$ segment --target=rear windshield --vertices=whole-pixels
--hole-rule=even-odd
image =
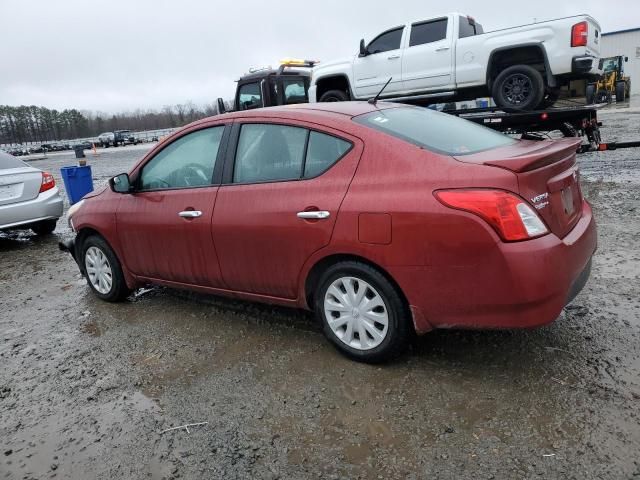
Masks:
[[[9,154],[0,151],[0,169],[6,169],[21,168],[26,166],[26,164],[17,158]]]
[[[358,116],[352,119],[357,122],[432,151],[448,155],[465,155],[513,144],[516,140],[488,128],[457,117],[421,107],[401,107],[381,110]]]

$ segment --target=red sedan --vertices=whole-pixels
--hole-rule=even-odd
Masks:
[[[421,334],[436,328],[529,328],[551,323],[586,283],[596,245],[596,229],[590,206],[582,197],[576,160],[577,139],[536,141],[516,140],[461,119],[422,108],[383,103],[346,102],[270,108],[226,114],[195,122],[158,144],[130,172],[114,177],[106,188],[91,194],[70,209],[69,218],[77,237],[67,245],[97,296],[110,302],[125,299],[134,288],[150,283],[314,310],[331,342],[350,357],[365,361],[381,361],[401,351],[414,331]]]

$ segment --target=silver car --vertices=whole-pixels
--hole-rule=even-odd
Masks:
[[[0,230],[16,228],[29,228],[39,235],[50,234],[55,228],[57,219],[63,215],[63,202],[58,188],[52,175],[30,166],[18,159],[4,152],[0,152]]]

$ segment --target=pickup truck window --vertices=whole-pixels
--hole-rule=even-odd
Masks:
[[[385,32],[380,35],[370,42],[366,50],[371,54],[374,54],[399,49],[400,47],[404,27],[403,27]]]
[[[410,42],[409,47],[435,42],[446,39],[448,19],[446,18],[441,19],[426,22],[414,23],[411,27]]]
[[[263,106],[262,101],[261,91],[259,83],[255,82],[256,83],[249,83],[241,86],[238,93],[239,97],[239,110],[247,110],[255,108],[259,108]]]
[[[514,144],[516,140],[488,128],[451,115],[445,114],[421,107],[402,107],[381,110],[358,116],[354,118],[356,122],[388,134],[405,141],[437,153],[456,156],[471,154],[503,146]]]
[[[459,38],[464,38],[477,35],[483,33],[482,26],[474,22],[467,17],[459,17]]]

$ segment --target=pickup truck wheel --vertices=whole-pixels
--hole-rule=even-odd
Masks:
[[[494,82],[492,90],[492,94],[495,101],[498,106],[506,111],[522,111],[533,110],[542,102],[545,92],[545,87],[543,78],[540,72],[527,65],[515,65],[504,70],[497,76]]]
[[[339,90],[330,90],[321,95],[319,102],[332,102],[347,101],[349,100],[349,96],[346,92]]]

